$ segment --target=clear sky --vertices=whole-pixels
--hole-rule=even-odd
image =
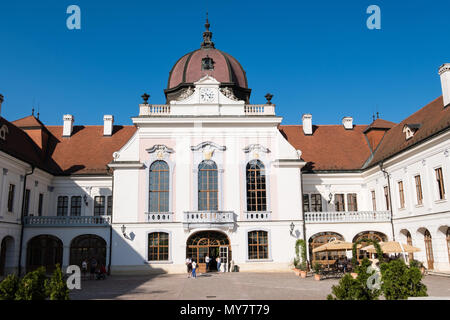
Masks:
[[[151,93],[150,103],[161,104],[165,102],[164,91],[170,69],[180,56],[199,47],[204,29],[205,11],[208,5],[213,40],[217,48],[231,54],[240,61],[247,74],[249,86],[252,90],[251,103],[264,103],[266,92],[272,92],[277,114],[283,117],[283,124],[300,124],[302,113],[312,113],[314,124],[340,124],[343,116],[353,116],[356,124],[370,124],[374,112],[379,111],[382,118],[397,122],[441,95],[438,67],[445,62],[450,62],[450,0],[339,0],[303,1],[231,0],[221,1],[205,0],[183,1],[139,0],[117,1],[91,0],[33,0],[11,1],[2,0],[0,4],[0,92],[6,97],[1,113],[8,121],[30,115],[33,104],[39,108],[41,120],[46,124],[62,124],[62,114],[74,114],[76,124],[103,124],[103,114],[114,114],[116,124],[131,124],[131,117],[137,115],[142,93]],[[81,30],[70,30],[66,27],[67,7],[73,3],[81,7]],[[381,10],[381,30],[369,30],[366,25],[368,5],[377,4]]]

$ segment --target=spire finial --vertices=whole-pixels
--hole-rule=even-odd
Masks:
[[[32,116],[34,116],[34,115],[35,110],[33,106],[32,111]]]
[[[214,48],[214,44],[211,39],[212,39],[212,32],[209,30],[210,26],[208,16],[208,12],[207,10],[206,15],[205,30],[203,33],[203,41],[201,45],[201,48]]]

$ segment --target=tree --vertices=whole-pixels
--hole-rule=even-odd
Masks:
[[[19,278],[14,274],[10,274],[4,279],[0,283],[0,300],[14,300],[19,284]]]
[[[40,267],[34,271],[27,273],[20,281],[18,289],[16,293],[15,300],[46,300],[47,296],[45,288],[46,276],[44,267]]]
[[[421,282],[422,278],[422,275],[418,267],[412,266],[408,267],[403,260],[397,259],[385,264],[381,265],[381,272],[383,280],[381,287],[382,292],[387,300],[407,299],[409,297],[414,297],[427,296],[427,287]]]
[[[45,282],[45,288],[47,295],[52,300],[69,300],[69,290],[67,286],[66,281],[64,281],[63,275],[59,264],[57,264],[55,269],[51,278]]]

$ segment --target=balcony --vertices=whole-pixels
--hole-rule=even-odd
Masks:
[[[262,105],[245,105],[244,107],[244,111],[245,115],[275,115],[275,105],[271,104],[272,105],[264,104]]]
[[[184,216],[183,225],[185,229],[198,228],[222,227],[227,228],[234,228],[236,220],[235,212],[231,211],[188,211],[184,212]]]
[[[244,212],[246,219],[246,221],[267,221],[271,220],[271,213],[270,211],[266,211],[256,212],[247,211],[245,212]]]
[[[25,216],[24,219],[24,224],[28,227],[105,227],[110,225],[111,221],[111,216]]]
[[[353,212],[305,212],[305,223],[342,223],[375,222],[389,222],[391,218],[391,214],[390,211],[357,211]]]
[[[147,222],[152,223],[157,223],[172,222],[173,220],[173,213],[171,212],[148,212],[146,213],[147,217]]]
[[[172,116],[181,115],[180,111],[175,105],[172,109],[172,105],[161,105],[141,104],[140,109],[139,116],[154,117],[168,116]],[[238,106],[232,114],[250,116],[259,116],[264,115],[275,116],[275,104],[260,104],[258,105],[244,105]],[[222,114],[222,111],[219,111],[219,114]]]

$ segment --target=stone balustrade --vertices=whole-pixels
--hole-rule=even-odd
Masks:
[[[171,212],[148,212],[146,213],[147,217],[147,222],[151,223],[155,223],[172,222],[173,220],[173,213]]]
[[[354,211],[350,212],[305,212],[305,223],[335,223],[344,222],[348,223],[355,222],[389,222],[391,218],[391,214],[390,211]]]
[[[245,218],[248,221],[267,221],[271,220],[271,212],[269,211],[256,212],[246,211],[248,212],[244,212]]]
[[[62,227],[67,226],[67,227],[90,226],[109,226],[111,222],[111,216],[26,216],[24,218],[24,222],[27,227]]]

